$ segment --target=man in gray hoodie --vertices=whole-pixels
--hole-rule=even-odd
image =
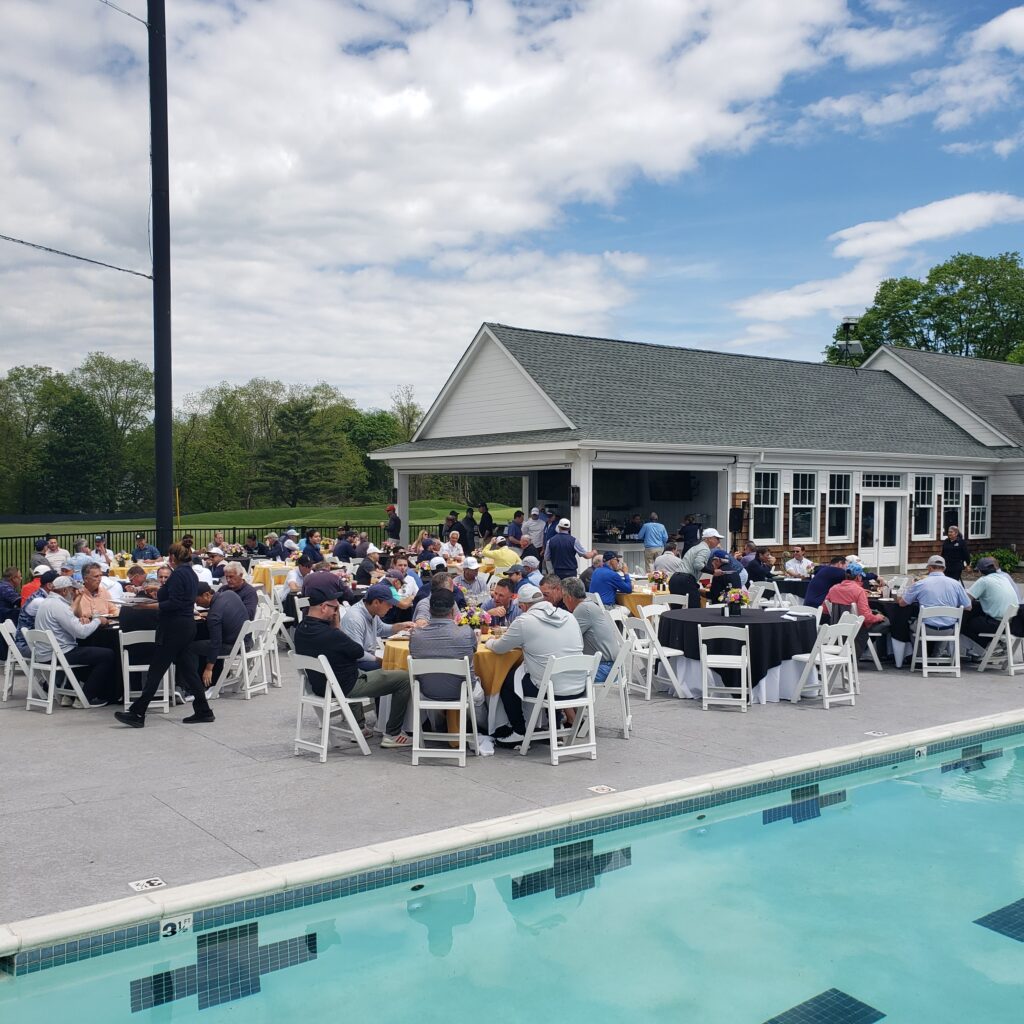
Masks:
[[[521,682],[523,695],[536,696],[550,658],[583,654],[583,637],[578,622],[571,614],[547,602],[539,589],[524,583],[516,594],[521,613],[502,636],[487,640],[487,647],[497,653],[501,653],[522,648],[525,672]],[[522,742],[526,729],[522,701],[516,692],[514,682],[517,669],[509,673],[500,692],[501,701],[513,731],[511,736],[503,738],[503,742]],[[585,672],[579,672],[578,677],[560,674],[555,683],[555,696],[568,698],[582,695],[585,687]]]

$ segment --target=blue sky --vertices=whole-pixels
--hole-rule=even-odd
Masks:
[[[395,383],[412,382],[427,405],[483,319],[539,328],[809,359],[818,359],[838,317],[863,310],[884,276],[920,274],[959,250],[990,254],[1021,248],[1024,8],[1010,4],[859,0],[578,0],[566,4],[466,0],[173,0],[168,11],[176,395],[260,374],[288,381],[327,379],[363,405],[386,404]],[[129,18],[89,0],[9,0],[0,45],[0,166],[5,182],[0,231],[131,268],[149,269],[145,31]],[[66,367],[92,348],[149,360],[150,298],[144,281],[0,245],[0,368],[33,360]],[[123,7],[142,15],[144,0],[122,0]]]

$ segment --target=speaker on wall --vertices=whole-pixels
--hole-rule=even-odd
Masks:
[[[734,507],[729,509],[728,527],[728,531],[732,533],[737,533],[742,530],[744,517],[744,510],[739,507]]]

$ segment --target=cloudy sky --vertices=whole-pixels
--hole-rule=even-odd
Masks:
[[[838,317],[863,310],[886,275],[919,274],[958,250],[990,254],[1019,248],[1024,214],[1024,6],[953,0],[168,0],[175,394],[256,375],[340,384],[360,405],[386,404],[396,382],[410,382],[428,405],[481,321],[805,359],[818,359]],[[148,124],[145,27],[96,0],[4,0],[0,20],[0,232],[148,272]],[[68,367],[89,350],[151,359],[149,282],[0,242],[0,370],[28,361]],[[119,6],[144,17],[145,0],[118,0]]]

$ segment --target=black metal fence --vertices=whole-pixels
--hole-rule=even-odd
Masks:
[[[129,528],[93,529],[89,532],[55,533],[61,547],[73,552],[76,541],[82,537],[91,548],[94,544],[95,537],[101,533],[106,537],[108,550],[112,553],[129,552],[134,548],[138,532],[145,533],[151,544],[155,533],[155,527],[135,527]],[[261,526],[211,526],[205,527],[187,527],[175,532],[175,540],[187,533],[194,537],[196,551],[211,545],[217,533],[223,533],[225,543],[243,545],[250,534],[255,534],[261,542],[269,532],[281,534],[283,527]],[[0,569],[17,565],[27,577],[35,540],[47,535],[51,531],[41,530],[35,534],[0,537]],[[384,528],[379,525],[355,526],[351,529],[366,533],[372,543],[382,547],[384,539]],[[308,524],[297,528],[302,533],[311,527],[320,531],[325,541],[335,539],[338,524],[323,527]],[[426,529],[436,536],[440,529],[440,524],[411,524],[408,529],[408,537],[413,540],[420,531]]]

